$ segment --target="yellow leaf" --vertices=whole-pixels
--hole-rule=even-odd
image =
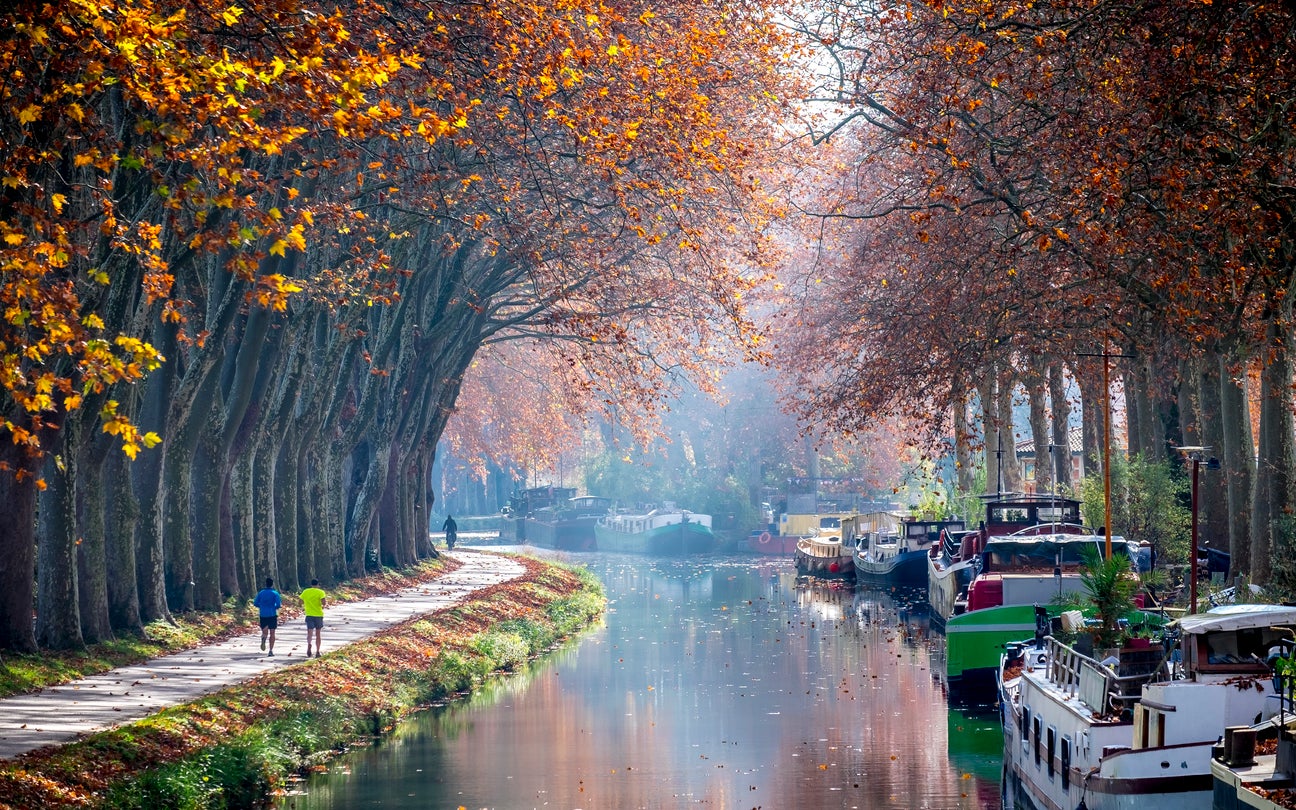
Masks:
[[[25,124],[35,122],[40,116],[41,106],[34,104],[30,104],[19,113],[19,122]]]
[[[231,6],[221,15],[226,25],[231,26],[235,25],[242,14],[243,10],[236,6]]]
[[[273,77],[277,78],[285,71],[285,63],[277,55],[272,62],[272,73]]]
[[[56,212],[61,213],[63,207],[66,202],[66,195],[56,193],[51,196],[51,201]]]
[[[287,244],[288,243],[281,239],[275,241],[273,245],[269,248],[269,253],[273,255],[284,257]]]
[[[17,246],[23,244],[25,237],[20,233],[11,233],[6,234],[4,238],[6,243],[11,246]]]

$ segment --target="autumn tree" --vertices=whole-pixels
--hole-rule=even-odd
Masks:
[[[1280,176],[1291,166],[1287,61],[1275,56],[1290,48],[1291,14],[1279,6],[1225,7],[1193,3],[1145,4],[987,2],[956,8],[940,2],[897,2],[866,8],[830,3],[811,6],[802,28],[833,69],[822,97],[844,110],[832,126],[817,131],[855,149],[832,198],[815,206],[818,213],[856,224],[855,267],[827,297],[878,303],[868,317],[837,320],[836,324],[878,323],[887,297],[929,316],[906,342],[880,328],[841,342],[839,383],[808,403],[807,413],[875,413],[855,399],[861,389],[881,398],[917,390],[937,401],[921,408],[938,415],[951,400],[950,380],[976,380],[998,361],[1026,370],[1041,357],[1071,358],[1110,347],[1133,358],[1123,369],[1132,448],[1163,457],[1167,443],[1184,444],[1178,401],[1212,403],[1216,398],[1183,372],[1197,362],[1223,370],[1202,379],[1220,387],[1221,411],[1234,414],[1221,440],[1232,455],[1233,477],[1248,469],[1235,396],[1249,366],[1263,367],[1264,411],[1254,511],[1245,481],[1230,487],[1229,514],[1252,514],[1250,554],[1254,571],[1263,577],[1277,514],[1291,507],[1291,436],[1287,350],[1290,327],[1283,305],[1291,278],[1285,229],[1288,201]],[[1235,554],[1241,529],[1235,521],[1230,531]],[[1108,396],[1089,387],[1091,402]]]
[[[428,475],[437,443],[479,347],[510,336],[555,342],[580,391],[651,402],[665,373],[695,374],[725,341],[755,342],[740,296],[760,279],[762,224],[777,213],[752,170],[770,144],[767,125],[781,114],[780,35],[763,7],[658,9],[643,4],[484,7],[358,1],[334,8],[293,0],[250,8],[135,0],[104,6],[74,3],[11,11],[3,55],[11,69],[0,124],[4,321],[6,513],[0,532],[5,598],[0,615],[0,646],[31,650],[33,602],[41,645],[70,646],[191,607],[214,608],[269,574],[285,585],[358,573],[372,559],[401,564],[427,554]]]

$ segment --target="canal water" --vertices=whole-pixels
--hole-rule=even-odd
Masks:
[[[912,604],[914,597],[797,578],[791,560],[721,555],[680,560],[600,553],[563,558],[590,567],[604,582],[610,602],[605,622],[554,653],[466,698],[418,714],[378,744],[330,762],[328,770],[299,783],[276,807],[306,810],[449,808],[985,808],[998,807],[1003,738],[996,718],[950,710],[932,670],[935,659],[926,616]]]

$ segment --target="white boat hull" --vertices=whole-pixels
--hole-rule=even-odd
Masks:
[[[1078,677],[1056,680],[1060,669],[1038,651],[1028,647],[1024,673],[1002,684],[1000,697],[1004,728],[1005,792],[1016,806],[1048,810],[1074,810],[1083,801],[1087,810],[1113,810],[1117,808],[1171,808],[1175,810],[1210,810],[1213,800],[1211,749],[1227,726],[1249,725],[1260,720],[1273,689],[1265,676],[1240,674],[1223,681],[1226,672],[1216,678],[1160,680],[1143,684],[1135,702],[1120,716],[1106,712],[1100,719],[1094,709],[1110,692],[1094,674],[1107,671],[1091,661],[1078,667]]]

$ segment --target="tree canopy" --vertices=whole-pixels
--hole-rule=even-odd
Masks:
[[[428,471],[465,377],[481,347],[541,341],[563,384],[593,400],[651,403],[672,374],[697,374],[726,342],[750,350],[759,340],[741,299],[765,274],[764,224],[780,213],[755,171],[773,144],[769,128],[789,99],[780,30],[761,3],[660,8],[649,3],[458,4],[354,1],[338,5],[296,0],[250,5],[130,0],[108,4],[39,4],[11,10],[0,56],[9,68],[0,120],[3,424],[4,497],[16,507],[0,526],[5,597],[0,607],[0,646],[71,646],[179,609],[213,608],[271,574],[288,588],[313,576],[327,580],[427,554]],[[36,635],[30,624],[33,568],[36,572]]]

